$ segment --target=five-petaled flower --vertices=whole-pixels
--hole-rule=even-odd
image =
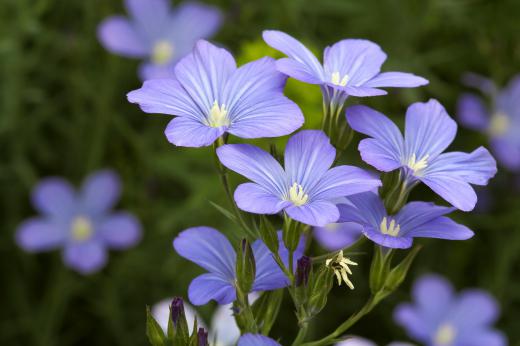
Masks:
[[[293,219],[309,225],[318,226],[324,226],[330,223],[336,222],[339,217],[339,212],[334,202],[338,198],[370,190],[381,185],[380,181],[371,174],[359,168],[351,166],[338,166],[331,168],[336,156],[336,151],[325,134],[321,131],[315,130],[304,130],[292,136],[289,140],[285,149],[284,169],[272,155],[257,147],[247,144],[230,144],[222,146],[217,149],[217,154],[223,165],[253,181],[253,183],[245,183],[238,186],[234,195],[235,200],[239,208],[248,212],[260,214],[276,214],[283,210]]]
[[[169,78],[173,77],[173,68],[176,62],[191,51],[197,40],[211,37],[221,25],[221,13],[217,8],[210,6],[189,2],[181,4],[175,9],[171,8],[168,0],[125,0],[126,7],[130,15],[129,19],[122,16],[115,16],[105,19],[98,28],[98,36],[100,41],[106,49],[113,53],[132,58],[138,58],[147,60],[140,68],[140,75],[142,79]]]
[[[193,305],[203,305],[214,299],[220,304],[228,304],[236,300],[236,253],[228,239],[218,231],[209,227],[194,227],[181,232],[174,240],[173,244],[174,248],[179,255],[199,265],[210,272],[199,276],[192,281],[188,290],[188,296]],[[256,275],[251,292],[279,289],[289,285],[289,280],[275,261],[271,253],[267,247],[260,239],[251,244],[256,264]],[[279,254],[283,262],[288,266],[288,252],[280,238],[280,247]],[[296,262],[303,254],[304,243],[303,236],[297,249],[292,256]]]
[[[370,96],[384,95],[388,92],[377,88],[384,87],[415,87],[428,84],[427,80],[409,73],[397,72],[379,72],[387,56],[378,45],[370,41],[361,39],[348,39],[342,40],[324,50],[323,66],[310,50],[297,40],[289,35],[279,31],[268,30],[263,32],[263,38],[268,45],[286,54],[288,58],[279,59],[276,63],[278,70],[291,77],[307,83],[320,85],[326,100],[335,102],[342,105],[347,96],[365,97]]]
[[[134,245],[141,239],[141,229],[140,224],[134,216],[125,212],[110,213],[110,210],[117,201],[120,194],[120,182],[116,174],[110,171],[98,171],[87,178],[78,194],[66,180],[59,178],[48,178],[41,181],[34,189],[32,199],[34,206],[43,216],[31,218],[20,225],[16,233],[16,240],[20,247],[29,252],[40,252],[63,247],[63,259],[66,265],[83,274],[88,274],[96,271],[105,265],[107,258],[107,248],[124,249]]]
[[[458,103],[458,117],[460,122],[466,127],[480,131],[488,135],[490,142],[491,149],[499,162],[508,169],[516,172],[520,172],[520,74],[512,79],[507,87],[499,91],[493,82],[482,77],[476,81],[479,88],[485,95],[491,97],[493,108],[487,108],[482,98],[472,93],[466,93],[461,96]]]
[[[444,216],[456,208],[438,206],[432,203],[415,201],[407,204],[395,215],[388,215],[383,202],[375,192],[367,192],[347,197],[349,203],[338,205],[340,212],[340,222],[354,222],[362,226],[362,231],[365,236],[379,245],[390,248],[410,248],[414,237],[422,237],[455,240],[464,240],[470,238],[475,234],[466,227]]]
[[[494,298],[483,290],[473,289],[465,290],[455,295],[452,285],[442,277],[435,275],[427,275],[417,280],[413,288],[414,304],[402,304],[398,306],[394,314],[396,322],[406,329],[410,337],[428,346],[504,346],[508,344],[504,335],[492,328],[492,323],[498,318],[499,308]]]
[[[470,184],[481,185],[486,185],[489,179],[495,175],[497,170],[495,161],[486,148],[480,147],[470,153],[456,152],[442,153],[452,143],[457,131],[457,125],[438,101],[432,99],[425,103],[413,103],[406,112],[406,121],[404,138],[396,125],[384,115],[366,106],[353,106],[346,109],[347,121],[354,130],[372,137],[359,142],[359,150],[363,160],[383,172],[389,172],[399,168],[404,171],[408,183],[413,184],[419,181],[423,182],[439,195],[458,209],[469,211],[473,209],[477,201],[477,196]]]
[[[210,145],[219,137],[227,133],[243,138],[275,137],[289,134],[302,126],[304,119],[299,107],[283,95],[286,77],[276,70],[274,60],[267,57],[251,62],[238,68],[233,57],[229,52],[201,39],[196,45],[193,52],[181,60],[175,67],[175,79],[162,79],[146,81],[142,88],[129,93],[128,98],[130,102],[139,104],[144,112],[169,114],[177,116],[169,124],[165,132],[166,136],[171,143],[179,146],[198,147]]]

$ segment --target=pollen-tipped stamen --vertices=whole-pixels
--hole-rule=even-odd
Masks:
[[[396,223],[397,222],[393,219],[390,220],[390,223],[388,223],[387,217],[384,217],[381,222],[380,225],[380,231],[384,234],[389,235],[395,237],[399,234],[400,230],[400,225]]]
[[[428,166],[428,162],[429,154],[424,155],[420,160],[419,159],[418,161],[415,153],[410,156],[408,160],[407,165],[414,173],[414,174],[418,174]]]
[[[331,76],[331,83],[335,85],[342,86],[346,86],[350,78],[348,74],[346,74],[341,78],[340,72],[336,71],[337,72],[333,72]]]
[[[229,126],[230,122],[227,116],[228,111],[227,110],[225,104],[219,105],[218,101],[215,100],[211,109],[210,110],[208,118],[208,124],[209,126],[217,128],[223,126]]]
[[[332,269],[337,279],[339,287],[343,281],[350,289],[354,289],[354,285],[347,275],[352,275],[352,271],[349,267],[349,265],[357,266],[357,263],[343,256],[343,252],[341,249],[333,258],[327,259],[325,263],[327,267]]]
[[[303,187],[299,184],[295,182],[294,182],[289,191],[289,200],[296,206],[301,206],[307,203],[309,196],[304,191]]]

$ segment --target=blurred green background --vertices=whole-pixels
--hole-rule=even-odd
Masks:
[[[235,228],[208,201],[228,205],[214,168],[210,150],[177,148],[168,143],[162,132],[171,117],[147,115],[126,101],[125,93],[141,86],[136,74],[137,62],[109,54],[97,42],[96,31],[97,24],[107,16],[124,12],[122,2],[117,0],[0,0],[0,225],[0,345],[145,345],[145,306],[174,295],[186,296],[187,285],[202,270],[174,254],[170,241],[187,226],[209,225],[233,234]],[[366,38],[379,43],[390,57],[382,69],[408,71],[428,78],[431,85],[411,90],[390,90],[390,95],[361,101],[401,121],[408,103],[433,97],[440,100],[453,116],[456,98],[463,89],[459,79],[463,72],[472,71],[487,75],[502,85],[514,74],[520,72],[520,1],[408,0],[302,0],[218,1],[207,2],[220,6],[227,17],[215,40],[228,47],[241,62],[273,53],[261,40],[261,30],[269,28],[281,29],[301,39],[319,52],[327,45],[343,38]],[[489,187],[489,211],[466,214],[459,212],[453,216],[476,231],[476,237],[466,242],[427,241],[404,286],[350,331],[384,344],[395,339],[406,339],[404,332],[392,322],[392,311],[397,303],[409,299],[409,286],[421,273],[436,272],[447,276],[459,288],[477,286],[491,291],[500,302],[503,311],[498,327],[506,332],[512,345],[520,345],[520,196],[513,183],[519,178],[502,170]],[[95,275],[83,277],[63,267],[59,252],[31,255],[16,247],[13,237],[17,224],[35,213],[29,201],[30,190],[40,178],[51,175],[65,176],[77,185],[90,171],[105,167],[115,168],[124,180],[123,198],[118,207],[130,210],[141,218],[144,229],[144,240],[134,249],[122,253],[111,252],[109,265]],[[362,304],[368,295],[366,280],[370,255],[357,257],[360,264],[355,270],[356,291],[351,292],[343,286],[334,288],[329,305],[319,317],[311,332],[316,337],[331,331]],[[309,125],[320,121],[321,97],[318,88],[290,80],[286,93],[302,107]],[[297,331],[291,302],[287,298],[273,334],[288,345]],[[484,136],[461,129],[452,149],[468,151],[487,142]],[[342,161],[361,165],[355,142]],[[414,190],[413,199],[437,200],[428,190],[422,187]],[[199,310],[208,322],[215,305],[210,304]]]

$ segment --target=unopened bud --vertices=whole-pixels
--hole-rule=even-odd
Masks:
[[[241,292],[243,294],[247,295],[250,291],[253,285],[255,279],[256,273],[256,266],[253,251],[249,242],[245,239],[243,239],[240,245],[239,251],[237,253],[236,278],[237,276],[237,287]]]
[[[184,312],[183,299],[179,297],[174,297],[171,304],[171,319],[174,326],[177,327],[177,326],[179,322],[182,318],[183,315],[184,317]]]
[[[309,279],[310,272],[312,267],[312,261],[310,257],[306,256],[302,256],[297,262],[296,280],[295,283],[296,287],[305,286],[307,286]]]
[[[198,329],[198,334],[197,332],[198,338],[198,346],[208,346],[208,332],[202,327]]]
[[[170,320],[168,330],[168,337],[174,341],[174,344],[178,344],[180,345],[188,342],[189,338],[189,333],[187,321],[185,314],[183,299],[179,297],[175,297],[172,301],[170,308]]]

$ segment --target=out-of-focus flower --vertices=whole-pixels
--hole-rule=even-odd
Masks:
[[[428,84],[427,80],[409,73],[397,72],[379,72],[387,56],[378,45],[370,41],[361,39],[348,39],[342,40],[324,50],[323,66],[310,50],[309,50],[299,41],[287,34],[279,31],[269,30],[263,32],[263,38],[268,45],[286,54],[289,58],[284,58],[277,61],[278,70],[291,77],[307,83],[320,85],[325,98],[337,98],[335,102],[342,105],[348,95],[361,97],[384,95],[388,92],[377,88],[384,87],[415,87]]]
[[[342,223],[332,223],[322,227],[315,227],[313,231],[314,236],[321,246],[330,251],[335,251],[347,247],[357,241],[362,234],[363,227],[359,224],[348,222]]]
[[[19,246],[29,252],[41,252],[63,247],[63,259],[66,265],[83,274],[88,274],[96,271],[103,267],[107,260],[107,248],[124,249],[134,245],[141,239],[141,227],[139,221],[132,215],[126,212],[117,212],[111,213],[111,209],[116,203],[120,195],[120,182],[118,177],[113,171],[99,171],[87,177],[80,191],[76,191],[68,182],[61,178],[48,178],[43,180],[33,189],[32,202],[35,208],[40,212],[41,216],[29,219],[21,224],[16,233],[16,240]]]
[[[211,145],[217,138],[227,133],[243,138],[277,137],[289,134],[303,125],[304,118],[300,109],[296,104],[283,95],[286,77],[275,69],[274,59],[267,57],[254,61],[237,68],[233,57],[226,49],[219,48],[206,41],[200,40],[196,45],[193,52],[181,60],[175,67],[175,78],[146,81],[141,88],[128,94],[128,100],[133,103],[138,103],[144,112],[151,113],[161,113],[177,116],[169,124],[164,134],[172,144],[188,147],[199,147]]]
[[[188,295],[192,305],[204,305],[213,299],[220,304],[228,304],[236,300],[236,291],[235,287],[236,275],[236,253],[231,244],[224,235],[211,227],[194,227],[181,232],[174,240],[173,245],[178,254],[206,269],[209,273],[202,274],[193,280],[189,286]],[[251,292],[272,290],[285,287],[289,284],[289,280],[275,261],[270,251],[261,240],[257,240],[252,245],[256,266],[256,275]],[[293,257],[296,262],[303,255],[304,241],[301,241]],[[280,239],[280,256],[287,266],[288,262],[287,251]]]
[[[513,78],[507,87],[500,91],[495,87],[493,82],[482,77],[471,75],[470,84],[478,88],[491,98],[491,106],[488,107],[483,99],[478,95],[471,93],[465,93],[459,98],[458,105],[458,119],[464,126],[481,132],[487,134],[490,140],[491,149],[499,162],[505,167],[510,170],[516,172],[520,172],[520,75]]]
[[[502,346],[507,345],[507,340],[502,333],[492,328],[492,324],[497,320],[499,313],[499,308],[494,298],[485,291],[477,289],[469,289],[456,294],[448,281],[438,275],[428,275],[419,279],[414,285],[413,290],[414,304],[402,304],[397,307],[394,316],[396,322],[405,328],[411,338],[430,346]]]
[[[98,27],[98,38],[105,48],[111,52],[122,56],[147,60],[140,67],[140,75],[142,79],[169,78],[173,77],[173,68],[178,60],[190,52],[197,40],[210,37],[219,29],[221,22],[221,13],[217,8],[193,2],[185,2],[174,9],[170,5],[169,0],[126,0],[125,4],[131,18],[116,16],[107,18]]]
[[[464,211],[469,211],[473,209],[477,201],[477,196],[470,184],[481,185],[486,185],[489,179],[495,175],[497,170],[495,161],[486,148],[480,147],[471,153],[455,152],[442,153],[453,142],[458,127],[455,122],[447,113],[442,105],[437,101],[433,99],[425,103],[414,103],[407,109],[405,132],[404,138],[396,125],[384,115],[366,106],[352,106],[346,110],[347,120],[353,129],[371,137],[360,142],[359,149],[363,160],[381,171],[389,172],[399,168],[403,170],[410,185],[420,181],[424,183],[440,196],[457,208]]]
[[[324,226],[330,223],[336,222],[339,217],[339,211],[333,201],[340,197],[370,190],[381,185],[381,181],[360,168],[349,166],[339,166],[331,168],[336,156],[336,151],[325,134],[321,131],[313,130],[306,130],[298,133],[290,138],[285,149],[285,170],[270,154],[255,146],[246,144],[237,144],[225,145],[217,149],[218,156],[223,165],[253,181],[253,183],[245,183],[238,186],[235,192],[234,197],[239,208],[248,212],[259,214],[276,214],[283,210],[293,219],[314,226]]]
[[[372,192],[367,192],[347,197],[351,203],[339,205],[340,215],[339,221],[354,222],[362,225],[362,232],[369,239],[382,246],[392,248],[408,248],[412,246],[413,238],[417,237],[436,238],[454,240],[464,240],[470,238],[475,234],[466,227],[444,216],[456,208],[438,206],[428,202],[411,202],[407,204],[395,215],[388,215],[383,202],[377,194]]]
[[[281,346],[279,343],[272,339],[266,336],[258,334],[252,334],[248,333],[241,336],[238,342],[237,346]]]
[[[335,346],[377,346],[377,344],[367,339],[355,336],[344,341],[335,344]],[[412,344],[403,342],[392,342],[387,345],[388,346],[413,346]]]

